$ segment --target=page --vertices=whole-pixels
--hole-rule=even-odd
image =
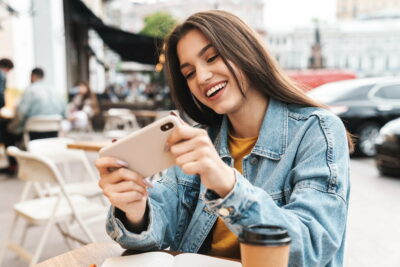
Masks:
[[[164,252],[147,252],[141,254],[115,257],[107,259],[103,264],[102,267],[173,267],[174,256]]]
[[[179,255],[175,256],[174,264],[173,267],[189,267],[187,266],[194,267],[240,267],[242,266],[240,262],[230,261],[231,260],[226,260],[204,255],[191,253],[184,253]]]

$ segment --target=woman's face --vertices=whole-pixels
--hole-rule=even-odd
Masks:
[[[191,92],[199,101],[219,114],[232,114],[239,111],[245,99],[242,94],[237,83],[217,51],[203,34],[198,30],[191,30],[178,42],[177,49],[180,65],[181,72],[186,79],[189,88]],[[240,82],[243,80],[243,76],[236,66],[231,63],[231,65]]]
[[[88,88],[83,84],[80,84],[79,87],[79,93],[82,95],[86,94],[88,92]]]

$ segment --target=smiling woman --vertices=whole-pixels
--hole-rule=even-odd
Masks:
[[[236,258],[240,258],[238,235],[243,227],[258,224],[276,225],[287,229],[292,239],[289,266],[342,266],[349,192],[349,144],[344,127],[340,119],[307,96],[285,76],[268,52],[257,34],[235,15],[223,11],[208,11],[194,14],[173,30],[166,40],[166,67],[172,96],[178,109],[200,124],[195,127],[184,125],[178,126],[172,133],[166,145],[174,157],[176,166],[170,168],[152,188],[147,188],[139,174],[115,158],[100,158],[96,163],[101,174],[100,185],[112,204],[107,225],[108,234],[124,247],[142,250],[163,249],[169,247],[173,250]]]
[[[261,95],[258,90],[248,90],[246,86],[239,87],[237,82],[233,73],[244,75],[232,64],[233,74],[229,69],[223,60],[220,56],[218,51],[199,30],[192,30],[182,37],[177,47],[177,51],[180,63],[181,73],[185,78],[193,98],[198,100],[204,105],[210,108],[218,114],[236,114],[245,112],[254,117],[255,113],[264,114],[267,104],[267,99]],[[256,130],[252,135],[257,137],[258,129],[254,129]],[[253,105],[256,101],[258,103],[257,107]]]

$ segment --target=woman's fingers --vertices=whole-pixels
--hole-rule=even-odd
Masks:
[[[107,184],[103,189],[104,194],[108,197],[109,196],[113,193],[120,193],[132,191],[136,191],[144,195],[147,195],[147,191],[146,188],[139,185],[132,181],[125,181],[115,184]]]
[[[182,168],[183,172],[189,175],[193,175],[200,174],[202,170],[201,169],[202,165],[197,161],[190,161],[181,165],[181,170]]]
[[[190,162],[198,162],[203,160],[204,159],[209,158],[209,148],[207,147],[202,147],[197,149],[186,153],[180,154],[180,155],[176,157],[175,161],[178,166],[182,166]]]
[[[193,147],[201,145],[212,145],[207,134],[206,130],[194,128],[190,126],[179,126],[172,132],[166,143],[166,148],[170,148],[173,146],[177,146],[175,152],[176,154],[182,153],[185,151],[190,151]]]
[[[176,157],[180,156],[181,154],[190,152],[191,151],[199,149],[210,148],[212,147],[212,143],[210,142],[209,137],[204,135],[200,134],[189,140],[180,142],[171,146],[170,149],[171,153]]]
[[[110,201],[114,206],[119,207],[123,206],[136,201],[142,200],[146,195],[136,191],[127,191],[129,192],[118,193],[114,192],[109,195],[108,197]]]
[[[111,172],[115,170],[116,169],[124,167],[128,167],[128,164],[125,162],[116,158],[110,157],[99,157],[95,162],[96,168],[99,170],[100,174],[106,174]]]
[[[182,141],[191,139],[195,137],[195,136],[202,135],[207,136],[207,132],[205,130],[196,128],[186,125],[181,125],[177,127],[176,127],[174,131],[171,134],[167,141],[166,145],[169,147],[173,145]]]
[[[102,187],[106,184],[114,184],[118,183],[122,181],[132,181],[145,188],[147,186],[146,184],[143,180],[143,176],[140,175],[128,169],[124,168],[120,168],[112,172],[101,176],[101,178],[99,182],[100,187]]]
[[[188,125],[179,115],[177,112],[173,111],[172,112],[171,110],[170,115],[176,116],[183,126],[184,125]]]

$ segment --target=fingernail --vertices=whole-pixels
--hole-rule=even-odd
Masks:
[[[118,140],[116,139],[112,139],[112,143],[116,142]]]
[[[121,160],[117,160],[117,164],[118,164],[124,167],[128,167],[130,165],[126,162]]]

